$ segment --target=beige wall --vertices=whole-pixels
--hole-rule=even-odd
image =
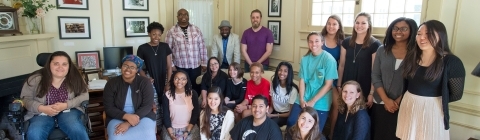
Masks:
[[[81,16],[90,17],[91,35],[91,39],[67,39],[61,40],[57,38],[53,39],[54,44],[52,47],[54,51],[59,50],[66,51],[69,55],[74,56],[76,51],[82,51],[99,50],[103,59],[103,46],[134,46],[134,54],[138,46],[151,40],[147,37],[135,37],[125,38],[124,31],[124,17],[149,17],[151,22],[156,21],[162,24],[167,31],[173,24],[173,0],[149,0],[149,11],[124,11],[122,7],[122,0],[89,0],[89,10],[56,9],[48,12],[46,17],[43,20],[43,28],[46,33],[54,33],[58,34],[58,16]],[[50,3],[55,5],[56,0],[50,0]]]

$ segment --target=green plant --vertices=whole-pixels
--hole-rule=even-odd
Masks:
[[[25,17],[34,18],[43,18],[48,11],[54,8],[55,8],[55,6],[51,4],[45,4],[49,1],[47,0],[13,0],[11,1],[18,2],[23,6],[18,9],[18,14]]]

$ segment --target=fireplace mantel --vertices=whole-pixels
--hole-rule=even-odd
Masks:
[[[48,34],[25,35],[15,36],[8,36],[0,37],[0,79],[3,79],[13,77],[30,73],[40,68],[36,62],[36,58],[37,54],[44,52],[52,52],[53,48],[53,38],[57,36],[57,34]]]

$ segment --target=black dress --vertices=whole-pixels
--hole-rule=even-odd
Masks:
[[[356,46],[350,46],[349,43],[352,37],[348,37],[342,42],[342,46],[346,51],[343,75],[342,80],[342,84],[350,80],[355,80],[360,84],[364,98],[367,99],[369,93],[371,89],[371,84],[372,62],[372,54],[376,52],[378,48],[382,44],[376,39],[372,38],[373,42],[366,48],[362,49],[362,44],[356,44]]]
[[[150,77],[154,79],[154,86],[157,93],[157,97],[162,97],[167,77],[166,78],[167,72],[167,56],[171,54],[172,54],[172,52],[169,47],[167,43],[160,42],[157,46],[151,46],[150,44],[146,43],[139,46],[137,50],[137,56],[143,59],[145,63],[145,68],[143,68],[144,71],[150,75]],[[159,101],[161,105],[161,100],[159,100]]]

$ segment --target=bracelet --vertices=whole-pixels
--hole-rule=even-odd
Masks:
[[[277,113],[277,118],[279,118],[279,113]]]

